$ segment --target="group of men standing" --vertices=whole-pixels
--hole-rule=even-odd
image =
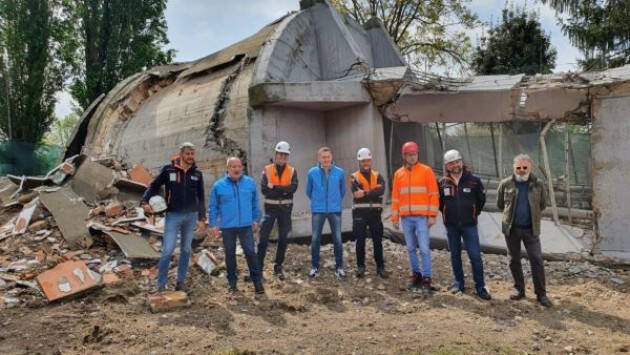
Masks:
[[[419,162],[419,148],[415,142],[407,142],[402,147],[403,166],[394,173],[392,184],[391,220],[395,229],[402,228],[409,257],[411,277],[408,287],[430,293],[433,289],[429,230],[433,226],[440,210],[446,228],[454,278],[452,293],[464,292],[464,276],[461,257],[462,241],[471,262],[476,293],[480,299],[490,301],[491,297],[485,286],[477,220],[485,203],[485,191],[482,182],[467,169],[459,152],[451,150],[444,154],[445,176],[438,181],[431,167]],[[257,247],[254,239],[260,217],[257,187],[253,179],[244,174],[241,160],[235,156],[227,159],[226,174],[214,183],[209,196],[208,222],[210,235],[223,237],[229,292],[237,291],[236,240],[240,240],[256,293],[264,293],[262,270],[270,234],[276,221],[278,226],[278,240],[273,269],[275,277],[284,280],[283,266],[291,224],[293,196],[298,187],[298,173],[288,162],[292,147],[286,142],[278,142],[273,161],[264,167],[260,181],[264,210]],[[539,236],[541,213],[546,203],[544,184],[531,173],[532,161],[526,154],[514,158],[513,175],[500,182],[497,205],[503,212],[503,229],[510,258],[510,266],[516,291],[510,298],[516,300],[526,297],[521,260],[521,241],[525,246],[532,269],[535,291],[539,302],[546,307],[552,307],[545,290],[544,267]],[[169,263],[177,240],[177,233],[181,233],[181,254],[179,260],[176,289],[188,291],[184,283],[191,251],[192,234],[195,228],[205,228],[206,219],[202,176],[194,164],[194,145],[185,142],[170,163],[163,167],[142,198],[141,204],[147,213],[152,213],[149,201],[165,185],[167,207],[166,223],[157,281],[158,291],[163,291],[166,286]],[[318,150],[318,163],[307,172],[306,194],[310,200],[312,229],[310,278],[318,277],[320,267],[320,249],[323,226],[328,220],[334,248],[336,276],[340,280],[346,279],[341,232],[342,201],[348,184],[344,170],[334,163],[331,148],[323,147]],[[349,184],[353,198],[352,215],[353,234],[356,239],[356,278],[366,274],[365,245],[368,234],[372,237],[376,272],[381,278],[388,278],[384,260],[382,242],[383,235],[382,210],[386,182],[383,176],[372,168],[372,154],[368,148],[361,148],[357,153],[358,169],[350,175]],[[421,264],[417,256],[420,248]]]

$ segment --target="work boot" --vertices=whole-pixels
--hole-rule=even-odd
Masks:
[[[258,283],[254,283],[255,291],[256,294],[264,294],[265,292],[262,282],[256,282]]]
[[[232,293],[236,293],[238,291],[237,287],[237,283],[235,282],[230,282],[229,281],[228,292]]]
[[[525,294],[524,290],[517,290],[512,294],[510,296],[510,300],[520,300],[524,298],[525,298]]]
[[[361,278],[364,277],[365,273],[365,267],[363,266],[358,266],[356,272],[356,276],[357,278]]]
[[[459,287],[459,286],[455,284],[450,288],[450,292],[453,294],[459,294],[464,293],[464,289]]]
[[[274,265],[274,276],[280,280],[284,280],[285,278],[285,276],[283,272],[282,265]]]
[[[376,272],[378,276],[379,276],[383,279],[388,279],[389,275],[387,271],[386,271],[384,267],[380,267],[382,268],[377,268],[377,272]]]
[[[421,280],[422,284],[423,293],[427,294],[431,294],[434,289],[432,286],[432,281],[431,277],[428,277],[426,276]]]
[[[177,282],[175,290],[178,291],[182,291],[186,293],[189,293],[189,289],[188,288],[184,283],[185,282]]]
[[[477,291],[477,295],[480,299],[488,301],[489,300],[491,300],[491,296],[488,292],[486,288],[484,288],[486,287],[482,288]]]
[[[313,278],[317,277],[319,273],[319,269],[317,268],[311,268],[308,273],[309,278]]]
[[[550,300],[546,295],[541,296],[537,297],[538,302],[543,306],[547,308],[549,308],[553,307],[553,303]]]
[[[422,283],[422,274],[418,272],[419,273],[415,273],[410,276],[410,281],[408,284],[407,288],[408,290],[412,291],[421,287]]]
[[[337,268],[336,273],[337,278],[341,281],[345,281],[346,279],[346,274],[343,268]]]

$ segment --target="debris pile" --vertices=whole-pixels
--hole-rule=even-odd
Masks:
[[[141,163],[130,168],[114,159],[92,160],[85,156],[74,156],[65,161],[43,177],[9,176],[0,178],[0,309],[21,306],[37,306],[113,285],[126,278],[141,279],[144,290],[152,290],[157,274],[157,266],[164,227],[164,214],[145,215],[139,204],[142,194],[153,177]],[[194,262],[208,275],[218,276],[225,267],[212,250],[218,247],[217,241],[212,240],[201,230],[195,234],[195,246],[201,251],[194,255]],[[156,312],[162,310],[165,304],[187,305],[176,294],[169,298],[148,300],[149,307]],[[170,263],[174,269],[177,263]]]

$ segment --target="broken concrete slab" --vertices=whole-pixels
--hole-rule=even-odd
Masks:
[[[53,301],[83,292],[96,287],[102,284],[102,280],[101,275],[90,270],[83,261],[69,261],[57,265],[53,268],[38,275],[36,279],[48,300]]]
[[[147,240],[142,237],[135,234],[128,234],[126,235],[115,231],[107,230],[102,232],[111,238],[118,246],[127,258],[132,259],[158,259],[159,255],[152,247]]]
[[[83,237],[89,235],[88,229],[84,220],[88,215],[89,209],[81,200],[79,196],[69,188],[65,187],[57,191],[50,193],[42,193],[40,199],[43,204],[53,216],[61,232],[64,239],[73,247],[79,247]]]
[[[141,230],[160,235],[164,235],[164,219],[160,219],[160,220],[155,223],[156,224],[149,223],[142,221],[134,222],[132,225],[141,229]]]
[[[14,183],[9,181],[8,183],[0,188],[0,204],[3,204],[9,202],[11,198],[19,188],[19,186]]]
[[[10,175],[6,175],[13,183],[18,185],[25,189],[32,189],[46,184],[50,179],[43,177],[21,176]]]
[[[203,251],[195,255],[194,257],[196,265],[200,267],[206,274],[211,275],[217,267],[218,263],[216,259],[212,253],[204,249]]]
[[[102,165],[95,162],[88,158],[85,158],[77,170],[77,171],[71,182],[70,186],[74,192],[88,201],[94,202],[105,199],[116,193],[112,186],[114,181],[114,173],[111,169],[107,168]]]
[[[150,296],[148,301],[150,309],[152,313],[163,312],[190,306],[191,304],[186,293],[182,291],[168,291],[159,293]]]
[[[39,204],[39,198],[32,199],[32,201],[25,205],[17,219],[13,232],[14,235],[20,235],[26,232],[32,217]]]

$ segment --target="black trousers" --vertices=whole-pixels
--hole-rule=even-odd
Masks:
[[[512,227],[509,236],[505,236],[507,246],[510,259],[509,265],[514,281],[514,287],[519,291],[524,292],[525,288],[523,271],[521,261],[521,242],[524,244],[530,264],[533,280],[535,292],[538,297],[546,296],[544,263],[542,256],[541,244],[539,236],[534,236],[531,228],[526,228]]]
[[[352,210],[353,220],[353,233],[356,240],[356,249],[357,267],[365,267],[365,245],[368,232],[368,227],[372,236],[374,251],[374,256],[377,268],[382,269],[384,266],[382,241],[383,235],[383,226],[381,218],[381,209],[377,208],[357,208]]]

